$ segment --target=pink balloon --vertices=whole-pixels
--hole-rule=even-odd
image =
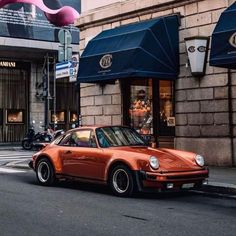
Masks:
[[[0,8],[1,8],[8,4],[19,3],[25,3],[32,4],[36,6],[42,10],[45,14],[49,22],[50,22],[56,26],[66,26],[72,24],[74,24],[75,20],[75,19],[79,18],[80,14],[73,8],[69,6],[64,6],[59,9],[55,10],[53,10],[49,8],[44,4],[43,0],[0,0]]]

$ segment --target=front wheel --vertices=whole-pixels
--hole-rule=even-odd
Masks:
[[[134,190],[134,179],[132,175],[132,173],[130,169],[124,165],[118,165],[112,169],[109,179],[109,184],[111,189],[114,194],[120,197],[125,197],[130,196],[133,194]]]
[[[36,175],[38,180],[41,185],[48,186],[53,185],[53,184],[55,181],[55,172],[53,167],[51,163],[48,159],[44,158],[40,160],[39,161],[36,166]]]
[[[33,146],[33,143],[29,140],[24,140],[23,139],[22,144],[23,149],[27,150],[31,150]]]

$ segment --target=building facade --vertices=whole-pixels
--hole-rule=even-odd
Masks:
[[[78,112],[78,95],[75,83],[69,83],[69,79],[58,79],[54,84],[54,66],[57,61],[58,53],[58,49],[60,45],[58,38],[58,33],[62,28],[56,27],[48,22],[41,10],[33,5],[21,3],[17,4],[10,4],[0,9],[0,144],[21,142],[32,123],[34,120],[36,130],[43,132],[45,124],[54,125],[54,121],[57,121],[58,128],[69,128]],[[46,3],[51,4],[48,8],[57,9],[65,5],[69,5],[80,11],[80,0],[72,1],[67,1],[60,0]],[[66,29],[70,30],[72,37],[71,51],[78,54],[79,32],[77,28],[72,26]],[[49,93],[45,95],[45,86],[49,88]],[[48,102],[47,107],[45,100]]]
[[[81,100],[82,125],[106,124],[117,125],[131,125],[144,135],[149,134],[153,136],[160,147],[173,147],[196,152],[205,156],[207,164],[221,166],[234,166],[236,162],[236,131],[235,127],[236,121],[236,75],[233,70],[209,65],[209,55],[207,59],[204,76],[192,76],[188,53],[186,47],[186,38],[198,36],[209,37],[210,44],[208,48],[210,51],[211,45],[211,37],[223,11],[235,2],[228,0],[215,0],[213,5],[211,0],[165,0],[155,1],[128,0],[121,1],[83,12],[76,25],[81,31],[80,49],[84,63],[89,56],[90,47],[96,42],[105,38],[107,34],[119,37],[117,32],[128,32],[131,26],[139,27],[146,22],[150,22],[155,19],[168,20],[170,16],[178,15],[180,23],[178,27],[178,56],[179,60],[178,75],[169,78],[163,74],[159,77],[148,74],[138,74],[135,69],[135,77],[131,74],[124,78],[119,75],[117,79],[111,75],[109,80],[109,71],[103,71],[105,80],[93,81],[91,80],[87,82],[79,77]],[[103,58],[100,67],[115,61],[112,49],[109,57]],[[146,58],[142,62],[146,64]],[[144,64],[138,64],[140,68]],[[170,35],[165,39],[173,37]],[[86,9],[90,9],[87,4]]]

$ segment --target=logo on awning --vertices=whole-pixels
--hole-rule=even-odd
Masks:
[[[236,32],[230,37],[229,42],[231,45],[232,46],[236,48]]]
[[[103,69],[107,69],[107,68],[111,67],[112,63],[112,55],[111,54],[107,54],[105,55],[101,58],[99,63],[100,65]]]

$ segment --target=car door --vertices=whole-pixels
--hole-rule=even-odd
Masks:
[[[62,173],[65,175],[75,176],[76,172],[76,162],[74,157],[75,153],[75,149],[76,147],[74,143],[72,142],[73,132],[66,134],[65,136],[61,141],[59,144],[60,146],[60,151],[59,153],[62,165]]]
[[[77,177],[89,179],[93,180],[94,179],[98,180],[102,180],[104,175],[105,168],[106,162],[103,151],[97,147],[96,139],[95,138],[94,131],[89,129],[83,129],[81,130],[77,130],[72,132],[70,137],[68,146],[64,145],[63,150],[62,156],[64,173],[70,175]]]

